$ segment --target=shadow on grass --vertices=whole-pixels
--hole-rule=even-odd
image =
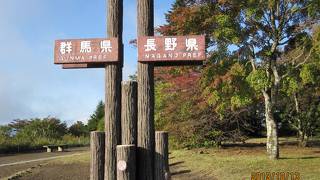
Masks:
[[[260,147],[264,147],[266,146],[265,143],[240,143],[242,144],[236,143],[229,143],[227,144],[223,144],[222,143],[221,148],[225,148],[225,149],[237,147],[249,148]]]
[[[182,164],[186,161],[180,161],[173,163],[169,164],[169,166],[173,166],[181,164]]]
[[[182,174],[190,173],[192,171],[190,170],[178,170],[180,171],[172,172],[171,174],[172,176]]]
[[[243,148],[250,148],[261,147],[265,147],[266,145],[266,143],[264,142],[251,143],[247,143],[243,142],[245,143],[226,143],[221,145],[221,148],[227,149],[230,148],[238,147]],[[299,144],[300,143],[296,140],[292,141],[287,141],[283,140],[279,142],[280,147],[281,146],[298,146]],[[320,140],[311,140],[307,142],[307,147],[320,147]]]
[[[281,159],[285,160],[290,159],[319,159],[320,157],[311,156],[309,157],[282,157],[278,158],[281,160]]]
[[[182,165],[186,162],[184,161],[179,161],[169,164],[170,169],[172,177],[173,176],[177,175],[176,176],[183,174],[191,173],[191,170],[189,169],[184,169],[184,167],[180,165]],[[174,169],[173,171],[171,170]]]

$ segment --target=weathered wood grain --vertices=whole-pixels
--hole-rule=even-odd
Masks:
[[[121,103],[121,87],[122,75],[123,53],[122,39],[123,25],[123,0],[107,0],[107,38],[117,37],[119,41],[119,63],[115,64],[107,64],[105,68],[105,131],[106,135],[105,142],[105,180],[116,180],[116,146],[121,143]]]
[[[151,63],[140,63],[139,61],[138,66],[138,127],[138,138],[137,142],[138,154],[138,176],[139,180],[153,180],[153,171],[154,149],[154,84],[154,65]],[[138,0],[137,3],[137,20],[138,36],[154,36],[154,0]]]
[[[126,144],[137,144],[137,82],[135,81],[123,81],[122,84],[122,95],[121,99],[122,103],[121,108],[121,133],[122,139],[121,144],[125,145]]]
[[[132,144],[133,145],[118,145],[117,148],[117,180],[135,180],[136,178],[136,146]]]
[[[90,172],[90,180],[103,180],[104,178],[104,168],[105,148],[105,133],[103,132],[99,132],[95,131],[90,133],[90,151],[91,155]]]

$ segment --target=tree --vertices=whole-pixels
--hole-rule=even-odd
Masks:
[[[129,79],[135,81],[137,80],[137,72],[133,73],[135,74],[129,75]]]
[[[261,119],[257,109],[261,104],[238,108],[239,101],[231,101],[230,96],[220,101],[225,101],[231,107],[231,102],[235,105],[233,109],[222,106],[223,112],[218,113],[212,110],[219,109],[219,106],[213,105],[208,106],[206,102],[211,102],[212,98],[205,97],[206,91],[210,91],[205,87],[201,87],[205,80],[201,77],[201,73],[195,69],[183,67],[179,68],[172,67],[168,68],[158,67],[155,71],[156,82],[155,91],[155,125],[157,130],[162,130],[169,131],[175,146],[193,147],[210,146],[219,146],[223,141],[244,142],[248,135],[257,135],[261,127],[259,119]]]
[[[69,132],[73,135],[78,137],[82,136],[86,136],[88,135],[88,131],[87,127],[82,123],[84,122],[78,121],[77,122],[70,126],[69,128]]]
[[[60,139],[67,133],[67,127],[66,123],[56,118],[46,117],[48,118],[39,119],[41,118],[32,119],[27,121],[28,123],[17,131],[16,137],[25,141],[26,142],[33,142],[40,138],[44,138],[49,140]],[[15,126],[14,122],[12,125]]]
[[[105,105],[104,105],[103,101],[100,101],[97,106],[95,112],[91,115],[89,120],[88,121],[88,127],[89,131],[94,131],[98,129],[98,127],[99,121],[104,120],[104,113],[105,113],[104,109]]]
[[[281,57],[285,52],[285,48],[290,45],[290,42],[304,33],[309,34],[314,24],[318,23],[319,19],[319,3],[315,0],[295,1],[297,0],[268,0],[264,1],[260,0],[256,1],[246,0],[242,1],[230,0],[205,0],[201,1],[191,0],[179,0],[174,4],[172,9],[166,16],[168,23],[157,30],[166,35],[206,34],[209,48],[219,54],[216,58],[211,58],[213,65],[220,63],[219,56],[237,56],[238,60],[244,62],[243,65],[250,64],[249,74],[245,74],[246,80],[255,91],[257,96],[262,96],[264,100],[264,112],[267,131],[267,151],[270,159],[276,159],[279,157],[278,128],[277,120],[274,113],[278,111],[277,106],[280,97],[279,92],[282,83],[287,72],[281,63]],[[241,104],[247,104],[240,95],[235,101]],[[302,54],[306,59],[311,50],[306,48]],[[223,51],[227,52],[232,47],[233,51],[225,54]],[[221,93],[221,90],[217,89],[217,94]],[[301,61],[302,66],[306,61]]]
[[[5,143],[8,139],[12,137],[12,128],[6,125],[0,125],[0,145]]]
[[[306,146],[309,138],[318,126],[319,122],[319,86],[320,88],[319,80],[320,64],[319,51],[318,47],[320,46],[320,26],[313,29],[312,36],[306,33],[301,34],[296,38],[291,40],[287,46],[285,54],[281,57],[283,66],[287,69],[286,74],[283,75],[283,78],[281,90],[286,98],[286,102],[283,103],[286,110],[283,116],[289,120],[291,125],[298,133],[299,146]],[[309,50],[306,55],[305,50]]]

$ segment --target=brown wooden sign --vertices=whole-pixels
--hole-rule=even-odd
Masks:
[[[119,47],[117,38],[111,38],[107,39],[101,38],[97,38],[93,39],[75,39],[57,40],[55,41],[54,60],[54,64],[74,64],[99,63],[118,62],[119,53],[118,52]]]
[[[106,64],[104,63],[78,63],[76,64],[62,64],[62,68],[65,69],[77,69],[92,68],[105,68]]]
[[[191,62],[197,61],[201,62],[206,59],[205,48],[205,36],[192,35],[190,36],[143,36],[138,38],[138,58],[139,62],[180,62],[178,61]]]

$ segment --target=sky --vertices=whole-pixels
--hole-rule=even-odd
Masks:
[[[54,39],[100,38],[106,37],[106,0],[14,0],[0,0],[1,4],[0,9],[0,124],[6,124],[15,119],[43,118],[48,116],[60,118],[62,121],[66,121],[69,125],[79,120],[86,123],[99,101],[104,99],[104,69],[98,69],[64,70],[59,66],[53,64]],[[123,40],[125,47],[125,54],[123,74],[125,81],[128,76],[135,73],[137,68],[137,49],[130,45],[129,41],[136,38],[136,1],[132,0],[124,0],[124,25]],[[174,0],[155,0],[155,27],[165,23],[165,14],[170,8]]]

